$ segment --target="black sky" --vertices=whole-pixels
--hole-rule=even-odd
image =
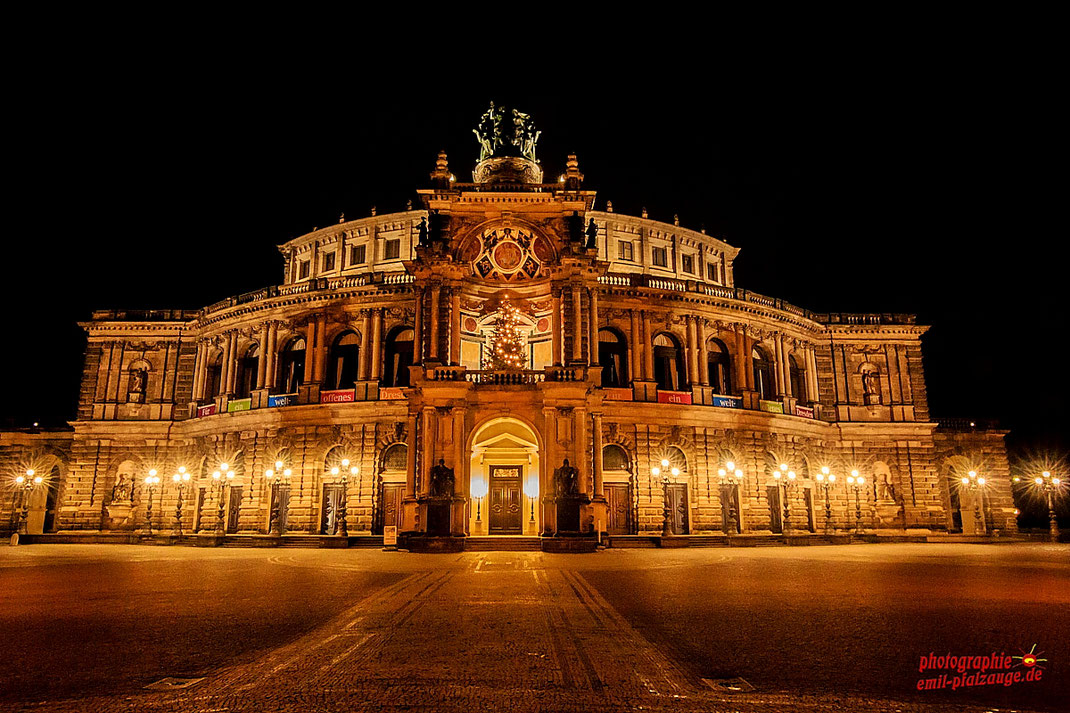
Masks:
[[[337,85],[255,74],[250,68],[106,72],[74,71],[60,89],[27,82],[20,129],[8,146],[15,177],[4,286],[7,343],[1,368],[12,378],[0,397],[3,424],[58,423],[74,415],[84,342],[75,323],[99,308],[191,308],[281,281],[281,260],[275,245],[338,219],[399,210],[427,181],[438,149],[445,149],[457,178],[467,180],[478,150],[471,131],[490,99],[530,113],[543,133],[538,152],[548,178],[561,173],[567,152],[577,152],[587,188],[598,191],[597,209],[612,199],[616,211],[672,221],[711,232],[743,250],[736,264],[736,284],[817,311],[912,312],[932,328],[923,341],[932,414],[1000,419],[1018,447],[1068,447],[1070,379],[1063,377],[1065,228],[1056,231],[1044,223],[1057,189],[1036,172],[1037,156],[1058,146],[1042,118],[1023,131],[1022,115],[1046,108],[1010,78],[985,68],[878,63],[841,71],[726,82],[702,71],[668,76],[662,66],[645,66],[615,86],[605,82],[470,81],[470,72],[353,77]]]

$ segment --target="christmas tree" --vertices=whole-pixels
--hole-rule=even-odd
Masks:
[[[519,310],[509,302],[502,301],[493,332],[489,335],[484,360],[484,370],[522,370],[527,363],[526,346],[526,338]]]

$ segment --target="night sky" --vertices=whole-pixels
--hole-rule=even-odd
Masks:
[[[420,75],[386,83],[356,79],[333,89],[232,76],[160,76],[148,84],[132,73],[93,83],[77,74],[60,91],[36,87],[22,119],[26,124],[11,144],[17,185],[7,207],[15,217],[5,238],[5,347],[0,358],[9,383],[0,395],[0,424],[58,424],[73,417],[85,341],[75,322],[102,308],[198,308],[225,297],[281,282],[282,260],[275,246],[320,225],[399,209],[428,181],[438,149],[445,149],[458,180],[468,180],[478,151],[472,131],[489,100],[530,113],[543,134],[537,151],[549,181],[562,172],[567,152],[576,152],[599,211],[612,199],[616,212],[637,215],[646,206],[651,218],[706,230],[743,249],[736,263],[736,285],[817,311],[915,313],[932,328],[923,341],[932,415],[999,419],[1016,449],[1068,448],[1070,388],[1061,348],[1068,302],[1063,292],[1066,230],[1051,230],[1042,219],[1056,193],[1029,164],[1050,147],[1042,122],[1024,133],[1006,122],[1007,105],[1021,99],[1008,82],[967,74],[952,83],[919,67],[902,76],[893,69],[865,75],[809,77],[732,92],[717,85],[670,87],[654,73],[626,87],[576,84],[555,94],[526,89],[527,84],[461,82],[464,93]]]

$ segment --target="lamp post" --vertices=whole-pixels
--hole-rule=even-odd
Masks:
[[[660,461],[660,467],[656,466],[651,469],[651,474],[655,477],[662,475],[663,493],[663,520],[662,537],[669,537],[674,535],[672,526],[670,497],[669,493],[670,475],[675,479],[680,474],[680,470],[674,466],[670,468],[670,462],[667,458]],[[668,472],[663,473],[663,469],[668,469]]]
[[[860,493],[865,484],[865,478],[856,469],[851,471],[847,479],[847,483],[850,488],[854,490],[856,503],[856,530],[860,535],[862,531],[861,522]]]
[[[535,502],[539,495],[539,483],[537,474],[531,473],[525,483],[524,488],[525,495],[530,499],[530,521],[534,527],[535,519]]]
[[[774,471],[774,477],[778,482],[783,482],[784,486],[783,521],[785,534],[790,533],[790,495],[791,489],[795,486],[797,477],[795,472],[789,469],[788,463],[781,463],[776,471]]]
[[[152,527],[152,506],[153,498],[156,488],[160,482],[160,479],[155,468],[148,470],[148,475],[144,480],[148,493],[146,513],[147,534],[150,538],[153,534]]]
[[[1058,541],[1060,534],[1054,508],[1053,496],[1062,488],[1062,480],[1056,476],[1052,476],[1051,471],[1043,471],[1040,476],[1035,477],[1034,482],[1045,494],[1049,513],[1049,526],[1050,538],[1053,543]]]
[[[470,488],[470,494],[476,500],[477,506],[477,515],[476,522],[481,523],[481,501],[487,494],[489,490],[489,485],[481,474],[472,477]]]
[[[268,528],[271,534],[281,537],[284,533],[284,523],[288,509],[288,497],[285,503],[282,502],[282,487],[284,483],[288,483],[292,473],[292,469],[284,467],[283,461],[279,460],[275,462],[275,470],[269,469],[264,472],[270,484],[270,493],[271,501]]]
[[[340,535],[348,538],[347,511],[347,490],[348,486],[347,473],[355,478],[359,475],[359,466],[351,465],[349,458],[344,458],[341,462],[341,478],[340,482],[342,486],[338,506],[338,513],[340,529]]]
[[[831,473],[828,466],[822,466],[819,473],[815,476],[818,486],[823,489],[825,498],[825,526],[826,534],[831,534],[831,511],[830,496],[829,492],[836,479],[835,474]]]
[[[723,530],[727,536],[736,533],[739,529],[737,522],[737,514],[735,504],[735,490],[737,485],[741,483],[744,475],[742,469],[736,468],[736,464],[732,461],[727,461],[724,468],[717,470],[720,481],[722,502],[727,504],[728,520],[724,524]]]
[[[983,499],[983,491],[986,484],[986,480],[983,476],[979,476],[975,470],[970,470],[967,474],[960,479],[960,489],[970,491],[974,506],[975,527],[974,534],[981,534],[983,527],[981,508],[981,502]]]
[[[16,486],[20,492],[20,513],[18,529],[18,535],[27,535],[27,530],[28,512],[31,494],[34,489],[43,483],[43,478],[35,473],[34,468],[28,468],[25,475],[20,475],[15,478]]]
[[[172,477],[172,481],[177,485],[177,500],[174,523],[173,535],[179,539],[182,535],[182,519],[183,501],[185,488],[190,480],[190,475],[184,465],[180,466],[177,471]]]
[[[231,486],[234,477],[234,473],[230,468],[228,463],[222,462],[218,470],[213,473],[212,477],[216,487],[217,511],[216,534],[220,536],[225,535],[224,504],[225,506],[224,491]]]

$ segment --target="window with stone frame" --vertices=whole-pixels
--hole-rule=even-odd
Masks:
[[[652,264],[659,267],[667,267],[667,249],[663,247],[652,247]]]
[[[392,240],[386,240],[384,247],[384,259],[389,260],[398,259],[400,255],[400,239],[394,239]]]
[[[711,263],[707,263],[707,276],[710,281],[716,282],[720,283],[719,269],[719,265],[716,263],[709,262]]]
[[[304,279],[309,277],[310,271],[310,261],[305,260],[299,262],[298,269],[298,279]]]
[[[634,261],[634,244],[630,241],[618,241],[618,259],[626,261]]]
[[[336,255],[333,251],[329,253],[326,253],[323,257],[323,272],[327,272],[335,270],[335,263]]]
[[[359,245],[351,246],[350,259],[350,265],[363,265],[366,261],[366,245],[363,244]]]
[[[683,272],[694,274],[694,260],[693,256],[685,254],[681,256],[681,264]]]

